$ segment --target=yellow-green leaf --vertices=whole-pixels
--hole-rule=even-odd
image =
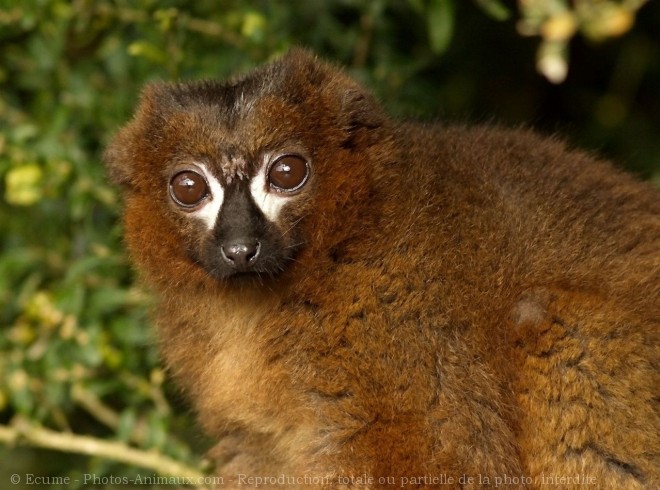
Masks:
[[[43,178],[43,173],[40,167],[36,164],[28,164],[12,168],[7,173],[5,177],[5,182],[6,188],[5,199],[9,204],[19,206],[28,206],[34,204],[40,200],[43,194],[41,186]]]
[[[437,54],[441,54],[445,52],[449,45],[453,34],[453,25],[454,19],[453,4],[452,0],[432,0],[429,5],[428,12],[428,18],[429,38],[431,50]]]

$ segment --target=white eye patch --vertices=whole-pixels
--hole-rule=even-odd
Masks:
[[[266,180],[266,172],[269,162],[269,158],[264,158],[264,163],[256,175],[252,179],[250,183],[250,189],[251,195],[255,203],[270,222],[277,222],[281,209],[290,197],[277,192],[269,192]]]
[[[251,180],[249,186],[251,196],[254,202],[267,219],[274,223],[278,221],[281,210],[285,204],[292,196],[284,193],[271,190],[266,176],[270,160],[266,155],[261,167]],[[189,216],[203,221],[208,230],[212,230],[216,225],[224,200],[225,190],[221,183],[209,170],[204,164],[196,163],[195,165],[204,178],[208,186],[208,195],[199,208],[189,212]]]
[[[199,208],[191,212],[190,215],[195,218],[203,221],[209,230],[214,229],[224,198],[224,189],[220,183],[208,169],[204,164],[198,164],[197,165],[203,174],[209,187],[209,195],[206,199],[206,203]]]

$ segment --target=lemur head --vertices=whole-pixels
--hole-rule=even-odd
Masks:
[[[104,156],[112,179],[124,188],[127,243],[135,260],[155,282],[172,284],[195,277],[229,282],[239,277],[275,277],[295,266],[306,249],[311,254],[344,240],[364,201],[369,198],[372,164],[385,152],[387,119],[370,95],[338,69],[318,61],[304,50],[294,50],[279,60],[245,76],[226,82],[199,82],[183,84],[151,84],[146,87],[133,120],[115,137]]]

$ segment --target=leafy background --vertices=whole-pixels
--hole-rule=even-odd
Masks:
[[[182,0],[32,0],[0,3],[0,357],[0,486],[8,488],[10,474],[46,476],[41,488],[131,488],[107,483],[109,477],[152,475],[159,471],[96,455],[76,455],[75,441],[62,440],[55,450],[42,447],[59,435],[81,435],[179,462],[188,468],[203,469],[202,455],[209,442],[195,430],[191,415],[159,364],[147,318],[149,295],[138,285],[122,251],[119,193],[106,182],[100,159],[102,149],[119,126],[129,118],[142,84],[151,79],[222,78],[273,58],[294,45],[304,45],[341,64],[373,90],[392,114],[420,119],[527,124],[616,161],[641,177],[660,184],[660,1],[534,0],[507,1],[415,0],[240,1]],[[57,485],[57,478],[66,476],[79,481]],[[83,474],[104,479],[85,483]]]

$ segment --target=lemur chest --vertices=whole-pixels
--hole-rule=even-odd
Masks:
[[[273,312],[277,311],[270,301],[257,302],[244,297],[244,301],[230,301],[220,302],[209,309],[208,315],[213,318],[213,323],[207,326],[206,336],[199,336],[198,347],[187,354],[190,365],[196,365],[192,389],[195,394],[196,408],[203,424],[211,428],[239,426],[255,431],[275,433],[284,431],[294,417],[300,421],[303,416],[301,407],[305,405],[295,391],[292,372],[282,360],[273,355],[273,347],[265,334],[273,322]]]

